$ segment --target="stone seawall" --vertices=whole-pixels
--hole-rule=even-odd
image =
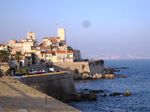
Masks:
[[[58,73],[60,72],[56,73],[46,74],[35,76],[26,76],[20,79],[21,82],[25,83],[25,84],[35,88],[44,93],[46,93],[46,94],[56,98],[57,99],[62,100],[60,101],[64,101],[71,100],[74,94],[76,93],[75,86],[74,84],[72,75],[71,75],[67,73]]]
[[[55,99],[52,97],[42,93],[42,92],[37,91],[37,90],[26,85],[17,80],[10,77],[2,77],[4,78],[0,78],[0,112],[80,112],[79,110],[72,107]]]
[[[69,72],[73,75],[74,79],[77,79],[82,77],[82,75],[81,74],[86,71],[87,72],[91,73],[90,72],[89,63],[87,62],[68,62],[64,63],[58,62],[56,63],[54,63],[55,69],[58,70],[67,71],[71,71]]]
[[[88,74],[86,75],[90,74],[93,74],[98,73],[98,74],[103,72],[104,70],[104,65],[99,65],[91,64],[88,62],[68,62],[64,63],[58,62],[59,63],[54,63],[55,69],[58,70],[66,71],[70,71],[74,78],[75,79],[82,78],[82,76]]]

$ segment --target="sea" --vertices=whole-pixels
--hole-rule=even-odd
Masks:
[[[86,89],[90,89],[99,90],[101,89],[106,91],[107,92],[124,92],[128,90],[132,93],[132,95],[128,97],[122,96],[116,96],[114,97],[110,96],[104,97],[98,96],[97,101],[86,101],[76,102],[72,102],[69,104],[83,112],[150,112],[150,60],[105,60],[105,66],[108,67],[128,67],[128,69],[121,70],[121,71],[116,74],[118,74],[127,76],[127,78],[104,79],[90,80],[75,81],[75,85],[77,90]]]

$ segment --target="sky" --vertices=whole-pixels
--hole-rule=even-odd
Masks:
[[[43,37],[48,36],[57,36],[57,28],[62,27],[66,28],[66,36],[68,44],[76,49],[80,49],[83,57],[96,58],[150,58],[150,0],[0,0],[0,42],[6,42],[11,39],[20,39],[26,37],[26,33],[30,31],[35,32],[37,40],[40,42]]]

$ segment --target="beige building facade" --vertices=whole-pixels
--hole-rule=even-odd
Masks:
[[[52,62],[68,62],[79,61],[81,57],[80,51],[71,49],[73,50],[68,49],[68,46],[66,42],[66,33],[64,28],[59,28],[57,31],[57,37],[47,37],[43,38],[41,43],[40,44],[36,44],[36,34],[33,32],[28,32],[26,38],[21,40],[21,41],[14,40],[10,40],[8,44],[11,48],[12,49],[11,54],[15,55],[17,51],[18,52],[21,52],[22,57],[21,62],[22,60],[23,65],[30,65],[34,63],[40,63],[41,61]]]
[[[63,51],[65,50],[60,50],[58,51],[47,51],[41,52],[42,56],[41,59],[46,61],[47,62],[73,62],[73,51],[67,51],[69,50]]]
[[[4,44],[0,44],[0,50],[8,51],[6,50],[8,50],[8,46]]]

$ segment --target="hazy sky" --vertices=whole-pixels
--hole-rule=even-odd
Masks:
[[[31,31],[36,32],[38,40],[46,36],[56,36],[57,31],[57,27],[62,27],[66,28],[67,38],[67,42],[72,46],[76,48],[81,50],[83,56],[93,56],[106,55],[137,56],[150,56],[150,0],[0,0],[0,42],[5,42],[11,39],[19,39],[26,36],[26,32]]]

